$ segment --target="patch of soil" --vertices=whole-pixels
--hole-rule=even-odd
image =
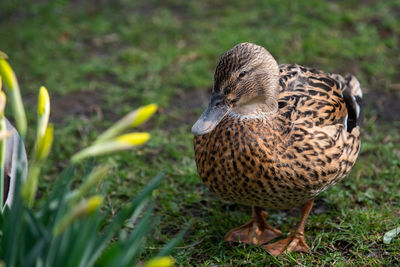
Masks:
[[[168,121],[164,127],[167,130],[175,128],[183,125],[192,126],[196,121],[199,117],[198,108],[206,108],[210,98],[209,90],[191,90],[189,91],[183,91],[173,96],[171,100],[167,111],[166,112],[170,117]]]
[[[145,16],[149,16],[154,15],[157,11],[162,10],[167,10],[173,14],[174,16],[183,21],[185,20],[189,20],[192,18],[189,11],[189,6],[186,2],[175,3],[172,1],[163,1],[159,3],[153,3],[149,1],[144,1],[138,6],[137,11],[138,13]]]
[[[314,202],[313,209],[312,207],[311,213],[315,214],[330,213],[333,207],[333,206],[329,204],[322,198],[316,198]]]
[[[189,215],[192,217],[205,217],[210,216],[211,213],[208,207],[207,208],[208,204],[207,201],[201,201],[197,203],[187,204],[183,204],[180,209],[180,214],[185,215]],[[205,202],[205,206],[204,204]]]
[[[369,249],[369,252],[366,254],[362,256],[373,259],[390,259],[390,260],[394,265],[392,266],[399,266],[400,260],[400,256],[398,255],[394,255],[388,251],[387,250],[386,245],[381,243],[377,243],[379,244],[372,245]]]
[[[64,95],[56,94],[52,94],[50,97],[50,104],[51,110],[50,117],[50,121],[54,123],[59,124],[63,123],[66,118],[71,117],[75,117],[83,119],[88,119],[94,115],[98,116],[99,118],[103,118],[104,114],[109,112],[102,109],[102,93],[99,91],[81,91],[79,92],[72,92]],[[35,107],[37,102],[37,95],[31,95],[25,98],[25,102],[30,106]]]
[[[377,116],[377,124],[381,121],[386,122],[391,122],[395,121],[400,122],[400,90],[389,92],[383,92],[376,90],[371,90],[364,95],[365,108],[372,108],[376,110]]]
[[[104,117],[103,116],[103,111],[101,107],[101,92],[97,91],[85,91],[81,92],[73,92],[66,95],[52,95],[51,100],[51,120],[56,123],[61,123],[66,117],[70,116],[84,118],[88,118],[95,114],[100,118]]]
[[[211,94],[211,89],[207,90],[193,90],[181,92],[180,94],[175,95],[171,102],[171,106],[174,107],[178,107],[189,110],[195,108],[201,107],[207,105]]]

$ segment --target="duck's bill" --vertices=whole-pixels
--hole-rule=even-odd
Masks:
[[[216,94],[213,94],[210,103],[208,107],[193,126],[192,128],[192,132],[195,136],[206,134],[212,131],[220,122],[224,117],[230,110],[231,108],[227,105],[223,101],[222,97]]]

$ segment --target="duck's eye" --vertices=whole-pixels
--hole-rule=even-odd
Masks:
[[[243,78],[247,73],[246,71],[242,71],[241,73],[240,71],[239,78]]]

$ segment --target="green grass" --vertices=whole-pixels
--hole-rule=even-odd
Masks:
[[[0,3],[1,50],[7,52],[20,81],[22,93],[28,108],[28,118],[32,125],[35,114],[36,93],[40,85],[45,85],[51,93],[53,118],[56,123],[56,137],[51,162],[45,167],[47,174],[42,177],[41,194],[51,191],[52,172],[65,167],[73,152],[93,141],[95,136],[126,112],[140,105],[153,102],[160,104],[161,108],[154,118],[141,129],[151,130],[152,140],[134,153],[126,152],[106,160],[113,164],[114,170],[108,181],[109,186],[106,208],[113,211],[126,204],[157,172],[166,171],[166,179],[154,194],[157,202],[156,212],[160,221],[152,239],[148,240],[144,258],[149,258],[190,221],[192,226],[173,254],[178,265],[233,266],[240,265],[259,266],[271,264],[298,265],[392,265],[400,262],[400,237],[395,238],[388,246],[382,243],[382,234],[400,224],[400,118],[398,103],[400,56],[400,38],[399,1],[274,1],[149,1],[142,3],[127,0],[111,1],[51,1],[5,0]],[[250,208],[223,202],[208,191],[198,177],[193,157],[191,126],[205,107],[212,84],[213,71],[220,55],[234,45],[244,40],[264,45],[281,63],[297,63],[333,72],[354,74],[360,79],[368,103],[360,157],[350,176],[337,185],[321,194],[306,226],[306,238],[313,251],[308,254],[293,253],[275,259],[260,248],[242,245],[228,248],[223,241],[226,231],[249,220]],[[298,209],[285,212],[271,211],[270,223],[287,234],[299,220]],[[33,132],[26,144],[32,146]]]

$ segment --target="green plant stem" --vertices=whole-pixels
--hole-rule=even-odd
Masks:
[[[93,187],[97,187],[105,177],[109,170],[110,170],[110,166],[108,165],[100,165],[91,171],[86,180],[75,192],[71,197],[70,204],[72,205],[76,203],[88,193]]]
[[[32,162],[32,163],[29,167],[28,173],[28,177],[22,187],[22,191],[21,193],[27,206],[30,207],[33,205],[34,200],[36,193],[38,185],[38,179],[40,172],[40,164],[37,162]]]
[[[4,204],[4,170],[5,154],[6,144],[6,140],[5,138],[0,141],[0,211],[2,211]],[[6,124],[5,120],[4,115],[0,115],[0,127],[1,131],[6,130]]]

